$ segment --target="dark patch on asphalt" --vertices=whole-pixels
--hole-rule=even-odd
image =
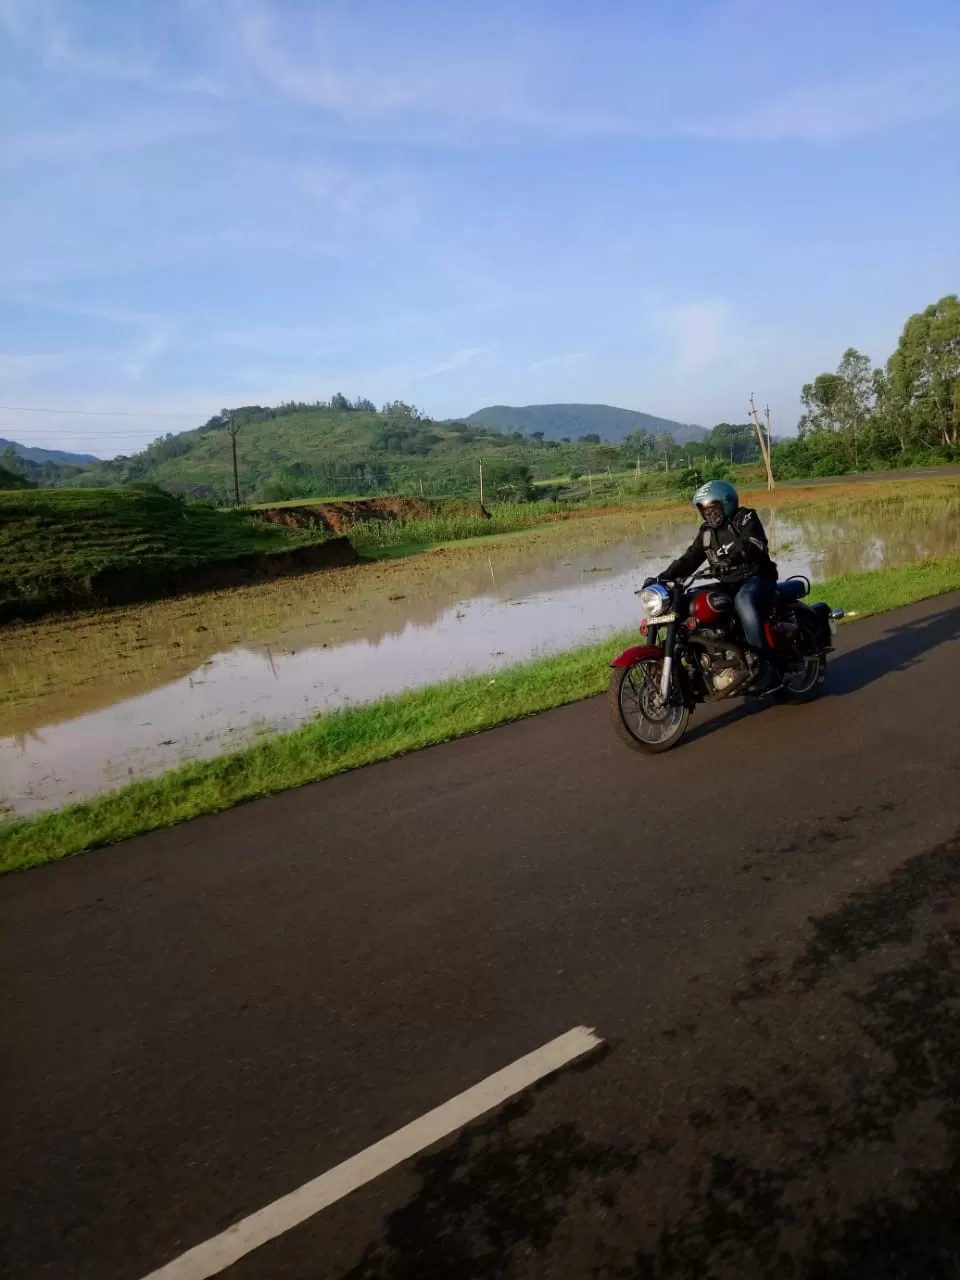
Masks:
[[[892,943],[909,943],[914,933],[913,914],[924,904],[934,905],[945,898],[953,899],[960,884],[960,835],[930,851],[910,859],[881,883],[856,895],[837,910],[812,921],[814,935],[794,967],[794,975],[809,987],[815,984],[832,963],[840,960],[850,963],[865,954]]]
[[[892,927],[889,907],[904,902],[904,868],[883,887],[830,918],[849,922],[840,955],[853,961],[905,936],[921,950],[864,980],[851,970],[840,999],[849,1008],[868,1052],[842,1052],[843,1074],[839,1090],[783,1062],[778,1069],[784,1087],[774,1088],[772,1071],[767,1073],[767,1090],[726,1087],[718,1114],[690,1112],[689,1123],[726,1148],[696,1161],[685,1192],[656,1240],[619,1269],[602,1273],[618,1280],[664,1280],[668,1277],[727,1278],[795,1277],[802,1280],[955,1280],[960,1274],[960,926],[923,939]],[[919,877],[908,900],[915,906],[955,885],[956,841],[913,861]],[[792,992],[799,1001],[812,999],[809,987]]]
[[[618,1273],[633,1280],[658,1280],[662,1277],[704,1277],[724,1274],[732,1262],[731,1277],[745,1261],[754,1268],[759,1261],[764,1276],[790,1276],[791,1259],[779,1243],[782,1225],[793,1217],[783,1201],[789,1176],[782,1172],[760,1168],[734,1155],[714,1155],[705,1167],[694,1174],[688,1194],[696,1209],[663,1231],[654,1249],[637,1253],[630,1268]]]
[[[960,1162],[954,1161],[947,1171],[915,1178],[912,1193],[916,1200],[911,1206],[881,1198],[869,1198],[855,1214],[838,1226],[832,1225],[823,1231],[818,1244],[819,1258],[802,1272],[806,1280],[955,1280],[960,1273]]]
[[[916,858],[812,924],[813,936],[797,963],[784,970],[771,950],[754,956],[725,1014],[701,1034],[718,1036],[717,1085],[693,1095],[697,1105],[654,1113],[647,1132],[633,1129],[634,1143],[606,1142],[570,1123],[538,1122],[540,1098],[526,1096],[416,1165],[422,1184],[410,1202],[386,1218],[382,1237],[342,1280],[498,1280],[509,1277],[590,1275],[595,1280],[864,1280],[956,1280],[960,1275],[960,898],[960,836]],[[796,1061],[784,1047],[784,1036],[801,1026],[801,1043],[822,1042],[822,1049]],[[593,1259],[588,1269],[571,1262],[571,1240]],[[738,1036],[750,1036],[745,1059],[728,1058]],[[669,1040],[693,1030],[682,1020],[667,1030]],[[542,1095],[548,1111],[556,1097]]]
[[[878,1115],[893,1124],[898,1116],[925,1105],[934,1109],[946,1142],[946,1163],[941,1169],[910,1174],[900,1195],[870,1194],[847,1220],[822,1226],[815,1241],[819,1261],[806,1272],[813,1280],[841,1280],[868,1275],[873,1280],[952,1280],[960,1274],[960,929],[952,929],[930,940],[918,959],[876,976],[856,1000],[863,1015],[863,1028],[893,1060],[893,1070],[873,1085],[871,1103]]]
[[[514,1128],[529,1115],[535,1103],[528,1097],[510,1103],[489,1121],[466,1128],[451,1145],[418,1161],[414,1170],[422,1179],[421,1187],[409,1203],[387,1216],[382,1240],[369,1248],[343,1280],[494,1280],[506,1274],[517,1254],[544,1253],[565,1217],[573,1194],[587,1182],[587,1201],[608,1211],[616,1201],[618,1184],[636,1170],[640,1157],[635,1149],[589,1141],[573,1123],[558,1124],[541,1133],[519,1135]]]

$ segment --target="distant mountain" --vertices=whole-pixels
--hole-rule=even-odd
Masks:
[[[250,405],[226,409],[193,430],[161,436],[135,455],[79,464],[34,463],[23,457],[7,470],[24,470],[37,483],[84,487],[110,487],[145,482],[185,496],[231,503],[234,493],[232,430],[236,432],[237,479],[244,501],[272,503],[291,498],[376,493],[419,492],[428,497],[472,497],[477,492],[481,457],[486,488],[492,495],[518,492],[520,472],[529,481],[576,473],[583,474],[663,465],[663,433],[669,432],[675,443],[703,440],[702,428],[608,406],[564,405],[482,411],[471,420],[431,420],[411,406],[395,400],[379,408],[363,396],[351,401],[339,394],[329,401],[287,402],[274,407]],[[512,430],[502,431],[477,421],[485,412],[520,416],[505,419]]]
[[[527,436],[541,431],[545,440],[576,440],[585,435],[596,434],[604,442],[618,442],[641,428],[653,435],[670,434],[678,444],[705,439],[707,432],[703,427],[661,418],[640,412],[602,404],[545,404],[519,407],[498,405],[482,408],[463,420],[469,424],[508,433],[517,431]]]
[[[24,445],[16,441],[0,438],[0,455],[10,447],[16,456],[36,463],[51,462],[59,464],[76,464],[96,462],[100,460],[95,455],[87,454],[79,454],[62,451]]]

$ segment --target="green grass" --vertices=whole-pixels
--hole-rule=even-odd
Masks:
[[[332,496],[305,498],[301,497],[276,501],[250,504],[245,509],[253,512],[278,509],[293,509],[301,507],[308,508],[323,504],[333,504],[349,502],[362,502],[369,501],[373,498],[391,495],[368,494],[348,494]]]
[[[109,576],[127,575],[135,598],[136,579],[163,572],[251,554],[286,550],[309,541],[320,541],[316,533],[273,526],[244,514],[186,505],[159,490],[131,489],[52,489],[0,492],[0,614],[16,606],[59,608],[96,599],[99,588]]]
[[[887,611],[941,594],[960,589],[960,556],[914,562],[874,572],[847,573],[813,585],[809,601],[828,601],[832,607],[844,609],[849,618],[860,618]]]
[[[554,502],[530,503],[500,504],[491,508],[489,518],[479,513],[461,512],[424,519],[362,521],[352,525],[349,531],[350,541],[363,554],[399,547],[420,547],[517,531],[568,517],[570,513]]]
[[[621,635],[585,648],[511,667],[498,673],[455,680],[321,716],[301,728],[213,760],[188,763],[156,779],[137,782],[115,792],[56,812],[0,824],[0,872],[30,867],[134,836],[428,746],[460,737],[596,694],[606,686],[609,658],[631,635]],[[863,616],[960,588],[960,556],[872,573],[849,574],[817,585],[813,596]]]

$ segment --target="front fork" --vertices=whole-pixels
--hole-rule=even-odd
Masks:
[[[668,624],[664,640],[664,656],[662,664],[660,687],[660,696],[664,704],[668,704],[669,700],[673,668],[676,636],[676,622]]]

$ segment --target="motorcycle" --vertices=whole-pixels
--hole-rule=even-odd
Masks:
[[[676,746],[685,733],[696,705],[739,696],[771,696],[780,702],[803,703],[817,697],[826,677],[827,659],[842,611],[824,603],[802,604],[811,582],[800,574],[779,582],[765,627],[766,639],[780,685],[752,695],[751,687],[757,676],[756,654],[746,646],[734,605],[733,594],[715,581],[709,571],[675,583],[651,582],[636,593],[645,614],[640,629],[645,643],[627,648],[613,660],[607,698],[617,734],[632,749],[655,754]]]

